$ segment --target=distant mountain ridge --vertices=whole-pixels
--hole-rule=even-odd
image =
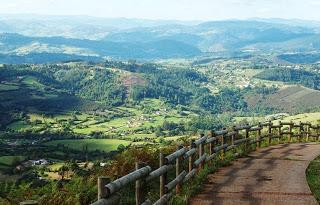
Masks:
[[[95,59],[107,57],[135,59],[146,59],[178,57],[189,57],[201,54],[199,49],[191,45],[178,41],[166,39],[161,39],[149,42],[142,43],[132,42],[122,42],[100,41],[81,39],[75,39],[60,37],[29,37],[16,34],[6,33],[4,34],[0,34],[0,49],[3,54],[19,57],[20,56],[41,54],[45,53],[53,55],[63,55],[68,56],[72,55],[79,59],[86,59],[94,57]],[[4,62],[0,56],[0,61]],[[10,64],[10,60],[5,62]],[[52,62],[50,59],[48,62]]]
[[[81,59],[102,59],[110,57],[116,59],[139,59],[143,60],[173,58],[188,58],[202,55],[208,53],[245,53],[249,54],[256,53],[278,53],[279,55],[287,53],[320,53],[320,23],[300,20],[267,19],[234,20],[202,22],[164,21],[132,19],[109,19],[90,17],[67,17],[35,16],[6,16],[0,16],[0,52],[3,56],[8,55],[15,58],[38,55],[44,53],[54,61],[54,55],[61,55],[56,59],[61,61],[61,56],[66,56],[67,61],[74,57]],[[0,62],[10,62],[10,58],[0,58]]]

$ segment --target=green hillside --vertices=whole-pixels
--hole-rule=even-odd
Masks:
[[[247,104],[248,102],[248,107],[254,109],[258,109],[262,107],[267,107],[276,111],[281,112],[293,113],[306,110],[306,111],[311,110],[319,109],[320,105],[320,91],[314,90],[300,86],[287,86],[273,93],[266,95],[247,94],[246,99]]]
[[[154,62],[120,61],[88,62],[76,61],[53,64],[5,64],[0,67],[0,148],[0,195],[16,196],[15,192],[7,189],[7,184],[11,184],[16,192],[25,194],[24,184],[35,194],[46,190],[48,200],[65,197],[73,201],[80,201],[73,193],[82,190],[82,195],[88,197],[87,205],[96,197],[95,181],[98,175],[106,175],[116,177],[131,170],[137,156],[153,166],[158,166],[159,151],[172,152],[178,144],[188,144],[202,133],[206,133],[210,130],[218,130],[225,127],[230,128],[235,124],[255,123],[272,119],[275,123],[279,120],[308,121],[319,122],[320,91],[314,89],[318,82],[315,65],[308,65],[301,70],[285,69],[269,61],[273,56],[248,57],[211,59],[197,62],[186,60],[165,60]],[[69,194],[56,190],[60,182],[66,183],[62,186]],[[43,165],[35,165],[39,159],[45,160]],[[87,191],[88,186],[92,192],[92,197]],[[24,197],[17,196],[19,202]],[[103,166],[114,167],[110,169]]]
[[[257,78],[274,81],[280,81],[289,83],[293,83],[303,85],[310,88],[320,90],[320,74],[316,72],[318,71],[316,70],[312,70],[310,71],[302,69],[292,69],[286,68],[282,69],[276,68],[278,69],[272,69],[266,70],[254,76]]]

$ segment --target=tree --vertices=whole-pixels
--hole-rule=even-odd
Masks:
[[[65,165],[62,166],[62,168],[61,166],[58,172],[58,173],[61,177],[62,181],[64,179],[67,174],[68,176],[69,168],[69,167]]]
[[[121,152],[125,150],[126,148],[123,144],[119,144],[121,145],[118,145],[117,150],[119,152]]]

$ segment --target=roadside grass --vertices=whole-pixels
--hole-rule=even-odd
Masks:
[[[231,163],[234,159],[230,154],[227,154],[225,159],[223,160],[219,160],[221,159],[217,158],[210,163],[206,164],[202,170],[190,181],[184,184],[182,187],[181,193],[178,195],[174,195],[172,199],[170,200],[169,205],[181,205],[188,204],[189,199],[193,196],[200,192],[203,188],[203,185],[207,180],[208,175],[211,174],[215,173],[219,168],[230,165]]]
[[[307,180],[310,188],[315,197],[319,204],[320,202],[320,156],[318,157],[310,163],[306,171]]]
[[[78,140],[58,140],[52,141],[45,143],[45,145],[52,146],[56,146],[60,144],[76,150],[82,150],[87,146],[89,151],[93,151],[98,150],[108,152],[116,150],[120,144],[127,146],[131,143],[130,141],[114,139],[80,139]]]

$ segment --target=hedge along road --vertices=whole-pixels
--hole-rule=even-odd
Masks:
[[[236,160],[232,165],[221,169],[217,172],[208,176],[208,182],[203,186],[203,190],[200,193],[190,200],[190,205],[281,205],[319,205],[312,194],[307,183],[305,172],[310,162],[320,154],[320,144],[312,143],[298,143],[296,144],[282,144],[260,149],[252,153],[247,157]]]

